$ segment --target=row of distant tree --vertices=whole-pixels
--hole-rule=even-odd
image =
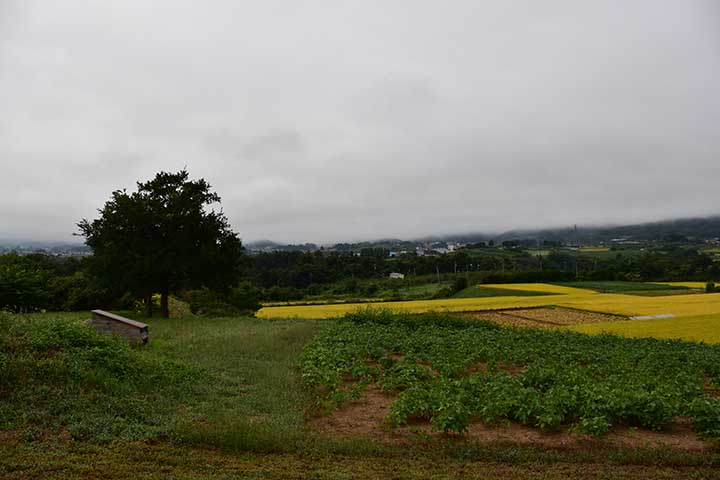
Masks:
[[[462,252],[433,257],[413,257],[385,258],[334,253],[277,252],[246,256],[241,253],[234,261],[237,266],[231,278],[221,285],[209,271],[206,282],[196,279],[171,284],[167,291],[193,301],[193,307],[200,311],[220,313],[224,308],[234,311],[251,311],[258,308],[261,300],[279,301],[300,299],[325,293],[347,294],[372,296],[385,285],[400,283],[386,279],[389,273],[395,271],[405,273],[407,278],[401,282],[408,285],[465,278],[472,282],[500,283],[575,280],[629,280],[633,281],[696,280],[703,281],[720,278],[720,264],[706,254],[691,248],[676,248],[594,258],[556,250],[542,259],[523,252],[514,252],[502,255],[472,256]],[[109,263],[101,257],[59,258],[40,254],[22,255],[12,254],[0,255],[0,309],[19,311],[48,310],[86,310],[99,307],[114,308],[137,308],[140,303],[146,311],[159,308],[162,301],[152,295],[161,292],[141,282],[134,287],[135,276],[125,273],[104,276],[99,274]]]
[[[637,280],[708,279],[720,274],[720,265],[708,255],[695,248],[679,247],[659,247],[639,252],[634,251],[601,256],[583,255],[563,250],[556,250],[543,257],[524,251],[469,253],[461,251],[438,256],[416,256],[410,255],[391,258],[380,255],[363,255],[292,252],[263,253],[252,256],[247,275],[258,286],[268,288],[275,286],[306,288],[314,284],[333,283],[348,278],[366,279],[387,277],[390,272],[398,272],[412,276],[427,276],[479,272],[489,276],[505,273],[509,277],[526,272],[537,272],[537,277],[550,279],[560,272],[566,273],[571,277],[606,280]]]
[[[406,282],[456,281],[458,275],[474,282],[513,282],[581,279],[604,280],[704,280],[720,278],[720,266],[708,255],[687,246],[663,246],[628,255],[582,256],[558,249],[543,258],[520,248],[461,251],[439,256],[403,255],[389,259],[382,249],[367,249],[357,254],[350,252],[280,252],[246,255],[238,236],[230,227],[223,213],[214,209],[221,199],[204,180],[192,180],[185,170],[177,173],[159,173],[153,180],[137,184],[137,192],[115,191],[100,211],[98,219],[82,221],[77,225],[94,255],[83,259],[60,259],[44,255],[26,255],[8,254],[0,256],[0,310],[25,311],[44,310],[85,310],[95,308],[135,308],[139,302],[150,316],[157,304],[161,315],[168,316],[170,294],[183,295],[195,312],[218,314],[252,311],[259,308],[259,300],[288,300],[321,293],[333,284],[352,293],[360,293],[358,280],[386,279],[390,271],[406,274]],[[379,286],[365,282],[366,295]]]

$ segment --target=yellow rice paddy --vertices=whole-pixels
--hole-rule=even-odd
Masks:
[[[720,343],[720,315],[705,315],[684,317],[628,321],[616,321],[592,324],[576,325],[568,328],[574,331],[590,334],[608,333],[631,337],[649,337],[667,339],[678,339],[694,341],[702,341],[708,343]]]
[[[641,320],[627,320],[570,326],[572,330],[591,334],[605,332],[634,337],[676,338],[720,344],[720,293],[655,296],[648,297],[613,293],[599,293],[588,290],[544,284],[499,284],[490,287],[511,290],[537,291],[553,294],[541,296],[511,296],[446,299],[391,302],[334,304],[266,307],[257,312],[260,318],[287,318],[295,317],[317,319],[336,317],[361,308],[380,308],[396,311],[418,313],[433,311],[462,312],[550,306],[555,306],[611,314],[628,317],[649,315],[672,314],[673,318]],[[671,284],[696,288],[701,282],[676,282]]]
[[[548,292],[552,289],[562,289],[567,293],[539,296],[511,296],[407,301],[394,302],[358,303],[265,307],[258,312],[258,316],[262,318],[298,317],[305,318],[328,318],[341,315],[368,306],[406,312],[448,311],[453,312],[491,310],[545,306],[558,306],[626,316],[673,314],[675,317],[720,314],[720,294],[695,294],[647,297],[621,294],[599,293],[587,290],[543,284],[506,284],[494,286],[495,288],[543,291]]]
[[[328,318],[341,315],[359,309],[368,307],[397,311],[417,313],[432,311],[448,311],[452,312],[490,310],[551,305],[569,297],[571,295],[548,295],[546,296],[517,296],[424,300],[389,302],[359,303],[334,304],[326,305],[280,306],[262,308],[257,315],[262,318],[285,318],[289,317],[310,318]]]
[[[579,250],[580,252],[585,253],[606,252],[610,251],[610,247],[581,247]]]

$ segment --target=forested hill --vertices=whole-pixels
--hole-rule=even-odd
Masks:
[[[686,219],[621,226],[599,227],[575,227],[560,229],[526,230],[515,230],[506,232],[498,236],[497,240],[506,240],[528,238],[543,240],[561,241],[567,243],[593,244],[601,242],[609,242],[615,239],[646,241],[659,241],[685,238],[701,240],[711,239],[720,237],[720,216],[714,217]]]
[[[545,229],[522,229],[512,230],[499,234],[484,233],[452,234],[439,234],[413,240],[390,239],[339,244],[323,247],[327,250],[342,251],[358,251],[364,248],[377,248],[403,250],[413,250],[416,245],[437,242],[459,242],[468,244],[491,241],[499,242],[510,240],[535,240],[541,243],[545,240],[567,244],[593,245],[601,243],[609,243],[614,240],[633,241],[653,241],[664,242],[668,241],[701,240],[720,238],[720,216],[713,217],[682,219],[668,221],[619,226],[571,226],[567,228]],[[283,245],[268,241],[250,243],[248,246],[251,251],[313,251],[321,249],[315,244]]]

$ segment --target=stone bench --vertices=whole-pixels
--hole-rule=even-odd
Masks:
[[[88,323],[101,333],[114,334],[118,334],[126,338],[130,343],[143,344],[147,343],[149,337],[148,330],[148,325],[108,312],[101,310],[92,310],[92,316]]]

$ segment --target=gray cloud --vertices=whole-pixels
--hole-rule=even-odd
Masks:
[[[193,176],[205,177],[223,197],[223,209],[243,238],[320,242],[467,231],[495,231],[517,227],[640,221],[718,213],[720,163],[720,8],[716,1],[472,1],[254,2],[173,0],[146,2],[3,0],[0,9],[0,236],[67,240],[79,218],[92,217],[114,188],[130,188],[158,171],[188,168]]]

